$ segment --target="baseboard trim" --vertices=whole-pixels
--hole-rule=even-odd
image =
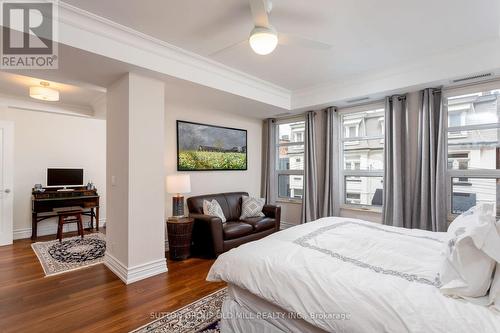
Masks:
[[[43,225],[39,225],[37,232],[38,236],[55,235],[57,232],[57,224],[55,221],[52,223]],[[13,231],[13,240],[23,239],[31,238],[32,228],[25,228],[23,229],[17,229]],[[72,223],[73,224],[68,224],[63,226],[63,232],[77,231],[77,225]],[[106,223],[106,219],[104,218],[99,220],[99,227],[105,227]]]
[[[160,259],[143,264],[131,267],[128,267],[108,252],[106,252],[104,260],[104,264],[127,285],[156,275],[164,273],[168,271],[165,258]]]
[[[104,261],[105,266],[107,267],[126,284],[127,284],[127,269],[126,265],[122,264],[121,262],[108,252],[106,250],[105,254]]]

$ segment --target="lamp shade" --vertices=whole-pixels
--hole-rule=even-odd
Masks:
[[[175,174],[177,175],[173,175],[167,176],[166,180],[167,192],[170,193],[176,194],[187,193],[191,192],[190,176],[189,175],[181,174]]]

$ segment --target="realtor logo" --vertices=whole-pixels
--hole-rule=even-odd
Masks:
[[[2,46],[0,68],[5,69],[58,69],[58,49],[56,41],[57,25],[57,0],[33,0],[29,1],[11,0],[1,0],[2,39],[1,48]]]

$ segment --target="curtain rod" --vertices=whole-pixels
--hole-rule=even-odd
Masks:
[[[386,97],[391,101],[395,98],[399,99],[400,100],[406,99],[408,97],[405,95],[395,95],[391,96]]]

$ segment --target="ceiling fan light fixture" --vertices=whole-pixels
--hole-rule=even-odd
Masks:
[[[59,91],[51,88],[49,88],[49,83],[45,81],[41,81],[43,82],[40,82],[40,86],[33,86],[29,88],[29,93],[30,97],[36,99],[46,101],[59,101]]]
[[[276,30],[272,27],[255,27],[252,31],[249,38],[249,42],[252,49],[256,53],[260,55],[266,55],[272,53],[275,49],[278,43],[278,38]]]

